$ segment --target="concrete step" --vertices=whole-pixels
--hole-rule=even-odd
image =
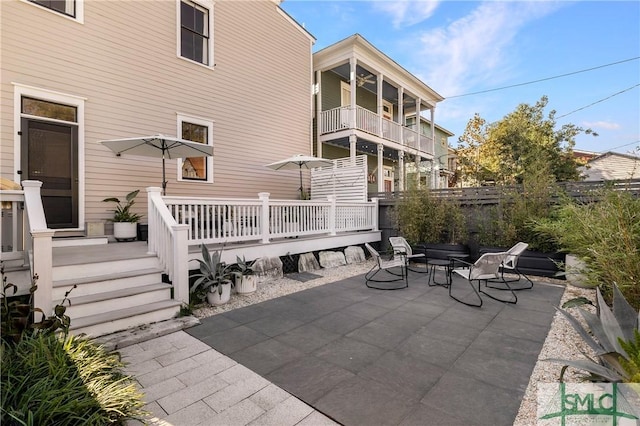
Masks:
[[[155,268],[149,268],[132,271],[120,272],[115,272],[99,276],[84,277],[72,279],[56,281],[53,284],[53,291],[52,296],[54,300],[61,300],[64,296],[65,292],[77,285],[70,295],[72,297],[84,296],[101,292],[112,291],[157,283],[162,281],[162,270]]]
[[[84,317],[138,306],[151,303],[171,300],[171,285],[163,283],[154,284],[110,291],[87,295],[74,297],[73,292],[71,293],[67,307],[66,313],[72,320]],[[58,300],[53,303],[59,303],[62,301]]]
[[[140,306],[118,310],[107,313],[98,314],[84,317],[72,320],[70,329],[71,334],[77,335],[83,333],[90,337],[96,337],[136,327],[141,325],[153,323],[170,319],[176,317],[180,309],[180,302],[172,300],[145,304]]]
[[[72,237],[54,238],[52,241],[52,247],[68,247],[87,246],[94,245],[107,244],[109,240],[105,235],[101,237]]]
[[[159,268],[159,261],[154,255],[144,255],[140,257],[125,259],[108,260],[88,263],[83,263],[55,266],[53,268],[53,281],[56,282],[66,280],[70,280],[93,277],[97,277],[116,272],[122,272],[133,271],[143,269]]]

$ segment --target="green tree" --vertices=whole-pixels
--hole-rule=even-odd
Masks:
[[[540,165],[540,160],[547,164],[550,172],[556,181],[578,180],[580,177],[577,168],[580,164],[573,156],[573,148],[575,144],[575,137],[581,133],[597,135],[591,129],[587,129],[571,124],[565,124],[556,130],[555,110],[550,111],[546,118],[544,110],[548,103],[548,98],[544,95],[535,105],[521,104],[514,111],[495,123],[488,124],[477,114],[469,121],[463,135],[459,138],[458,159],[465,180],[472,183],[493,181],[499,184],[508,184],[521,183],[527,171]]]

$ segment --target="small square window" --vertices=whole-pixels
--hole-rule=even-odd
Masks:
[[[206,65],[209,65],[210,34],[209,21],[210,23],[209,10],[193,2],[186,0],[182,0],[180,4],[180,20],[181,24],[180,31],[180,54],[181,56]]]
[[[213,135],[213,122],[207,119],[194,117],[178,114],[178,134],[183,139],[211,146]],[[178,159],[178,181],[191,181],[213,183],[213,157],[194,157]]]

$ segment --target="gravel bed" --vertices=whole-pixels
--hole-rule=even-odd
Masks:
[[[514,424],[518,426],[533,425],[537,424],[537,383],[558,383],[562,365],[542,360],[550,358],[578,359],[583,357],[582,352],[590,353],[590,349],[573,329],[569,322],[557,312],[552,322],[549,333],[544,343],[533,371]],[[365,273],[373,266],[373,260],[361,263],[332,268],[325,268],[312,272],[322,277],[305,282],[301,282],[287,277],[260,282],[255,293],[248,295],[242,295],[234,294],[227,304],[219,306],[202,305],[193,312],[197,318],[203,318],[307,289]],[[566,285],[561,304],[573,298],[582,296],[595,301],[595,291]],[[568,369],[564,379],[568,382],[575,382],[579,381],[578,375],[572,369]],[[565,281],[541,278],[537,277],[536,282],[545,282],[558,285],[565,285]]]

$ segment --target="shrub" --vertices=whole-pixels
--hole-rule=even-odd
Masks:
[[[554,217],[539,222],[536,227],[536,231],[552,238],[557,242],[562,250],[577,256],[587,265],[585,273],[587,282],[593,285],[600,285],[607,300],[611,300],[611,284],[616,283],[628,301],[636,310],[640,308],[640,199],[634,198],[632,194],[626,191],[616,191],[612,189],[606,189],[600,192],[599,201],[585,204],[567,200],[556,209]]]
[[[140,418],[144,413],[141,409],[143,402],[134,382],[121,371],[123,365],[117,353],[109,353],[85,339],[72,336],[65,338],[51,334],[26,334],[15,346],[3,342],[0,350],[1,362],[1,383],[2,387],[0,423],[11,425],[96,425],[123,423],[125,419]]]
[[[418,190],[414,189],[406,192],[404,197],[398,203],[393,211],[393,219],[401,233],[410,244],[423,243],[461,243],[466,242],[467,233],[465,216],[459,203],[455,201],[434,196],[429,190]]]

